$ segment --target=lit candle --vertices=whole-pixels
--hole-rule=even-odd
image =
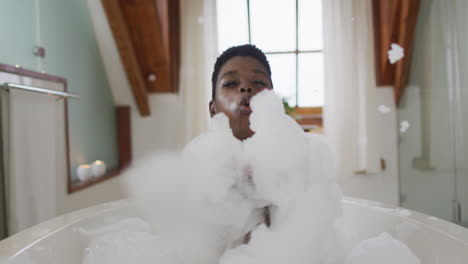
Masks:
[[[91,166],[88,164],[82,164],[77,167],[77,174],[78,178],[80,181],[84,181],[88,180],[91,176]]]
[[[93,177],[99,177],[105,174],[106,170],[106,166],[105,162],[104,162],[100,160],[97,160],[91,164],[91,173]]]

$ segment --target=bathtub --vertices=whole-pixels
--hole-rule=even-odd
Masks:
[[[412,211],[371,201],[352,198],[345,198],[342,203],[343,209],[343,218],[339,220],[338,227],[345,230],[346,240],[351,244],[376,236],[385,231],[406,244],[421,261],[421,263],[468,263],[468,229],[456,225],[440,219]],[[53,219],[23,231],[0,242],[0,263],[8,259],[17,261],[21,263],[64,263],[73,264],[82,262],[83,249],[88,245],[88,241],[79,232],[80,227],[87,229],[97,228],[114,223],[122,219],[139,215],[126,201],[122,200],[95,206],[70,213]]]

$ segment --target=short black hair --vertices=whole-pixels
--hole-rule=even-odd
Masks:
[[[234,57],[238,56],[245,57],[252,57],[258,61],[264,66],[266,70],[271,83],[272,83],[271,76],[271,69],[268,61],[265,54],[258,48],[254,45],[248,44],[244,44],[246,45],[234,46],[226,50],[217,58],[212,75],[212,99],[215,100],[216,87],[216,83],[218,75],[220,70],[226,63],[228,61]]]

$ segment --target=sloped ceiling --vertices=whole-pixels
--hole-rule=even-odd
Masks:
[[[180,13],[178,0],[101,0],[119,52],[135,101],[142,116],[149,116],[151,112],[148,99],[148,93],[174,93],[178,91],[178,85],[180,58]]]
[[[412,46],[417,17],[419,9],[420,0],[373,0],[374,34],[375,40],[376,73],[378,86],[390,85],[394,87],[396,105],[398,106],[408,80],[412,51]],[[389,62],[387,53],[390,49],[392,42],[400,45],[404,50],[404,57],[393,65]]]

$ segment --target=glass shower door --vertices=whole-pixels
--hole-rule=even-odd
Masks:
[[[450,23],[451,43],[452,61],[453,67],[452,74],[453,84],[451,85],[453,93],[453,102],[452,106],[454,114],[455,142],[454,146],[456,155],[455,180],[455,193],[459,207],[454,210],[454,220],[468,228],[468,133],[468,40],[468,18],[465,16],[468,11],[468,1],[464,0],[455,0],[450,2]]]
[[[400,132],[399,158],[400,186],[400,202],[401,206],[459,223],[468,220],[468,194],[465,189],[468,185],[468,138],[465,134],[468,128],[468,50],[466,29],[468,26],[467,19],[462,16],[468,11],[468,2],[464,0],[445,1],[431,0],[422,0],[415,35],[414,47],[409,84],[407,88],[399,110]]]

